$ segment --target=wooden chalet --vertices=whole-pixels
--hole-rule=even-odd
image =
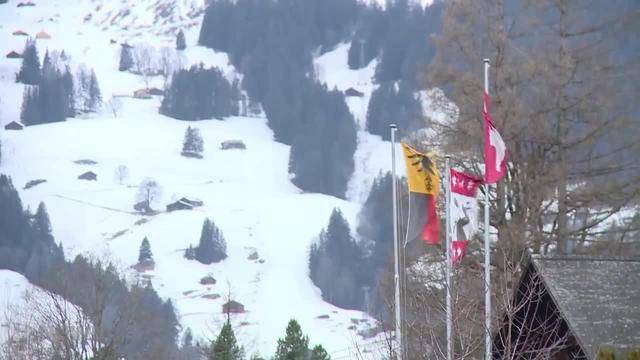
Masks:
[[[616,259],[594,258],[579,256],[547,257],[532,255],[512,299],[512,303],[493,337],[492,358],[542,359],[559,360],[577,359],[596,360],[600,351],[610,351],[616,355],[616,359],[625,359],[629,352],[640,350],[640,259]]]
[[[188,203],[181,200],[178,200],[178,201],[171,203],[166,206],[166,211],[169,212],[180,210],[191,210],[195,207],[194,206]]]

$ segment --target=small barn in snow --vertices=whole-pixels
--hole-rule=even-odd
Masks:
[[[22,55],[19,53],[15,51],[12,51],[6,54],[6,58],[13,59],[17,59],[22,58]]]
[[[222,142],[221,141],[220,149],[223,150],[235,149],[239,149],[243,150],[246,149],[246,145],[244,144],[242,140],[227,140]]]
[[[4,129],[7,130],[22,130],[24,129],[24,125],[18,122],[14,121],[11,122],[5,125]]]
[[[51,39],[51,37],[48,33],[43,30],[36,34],[36,39]]]
[[[92,181],[96,181],[97,179],[97,174],[91,171],[88,171],[78,176],[78,179]]]
[[[222,305],[222,312],[225,313],[244,313],[245,311],[244,305],[236,301],[232,300]]]
[[[178,201],[171,203],[166,206],[166,211],[169,212],[180,210],[191,210],[195,207],[194,206],[188,203],[181,200],[178,200]]]
[[[365,94],[357,90],[352,87],[351,87],[344,92],[346,97],[363,97],[364,95]]]

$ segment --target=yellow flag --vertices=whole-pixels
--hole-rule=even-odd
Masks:
[[[440,187],[440,182],[439,173],[434,161],[433,156],[421,153],[404,143],[402,144],[407,170],[407,179],[410,192],[420,193],[434,195],[438,194]]]

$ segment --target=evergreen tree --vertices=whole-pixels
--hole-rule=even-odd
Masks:
[[[196,255],[194,254],[196,254],[195,250],[192,245],[188,245],[190,246],[185,250],[184,257],[189,260],[194,260]]]
[[[73,75],[71,73],[69,66],[66,66],[62,81],[64,90],[66,95],[66,117],[75,117],[76,113],[75,88]]]
[[[16,82],[18,82],[30,85],[39,85],[41,78],[41,70],[39,57],[35,42],[33,39],[29,39],[26,43],[22,56],[22,64],[19,72],[16,77]]]
[[[296,127],[295,120],[285,120],[290,130],[296,133],[291,148],[289,163],[289,172],[294,175],[292,182],[305,191],[318,192],[342,198],[345,197],[348,182],[354,169],[353,155],[356,148],[356,129],[354,120],[345,102],[343,94],[337,90],[327,91],[326,87],[316,84],[300,87],[299,93],[301,98],[290,107],[294,110],[290,118],[306,120]],[[270,116],[270,108],[266,107],[267,116]]]
[[[188,126],[185,132],[183,143],[182,154],[183,156],[192,157],[202,158],[203,146],[203,140],[200,134],[199,129]]]
[[[316,345],[311,351],[311,355],[309,360],[330,360],[331,358],[325,349],[320,345]]]
[[[364,252],[351,236],[349,225],[340,210],[336,208],[331,215],[328,227],[320,233],[318,243],[313,245],[310,250],[309,267],[310,277],[314,284],[320,288],[324,300],[337,306],[350,309],[362,309],[364,295],[361,288],[366,284],[365,261]]]
[[[125,43],[121,45],[120,57],[119,66],[119,71],[128,71],[133,67],[134,63],[132,53],[131,46]]]
[[[92,68],[89,78],[88,91],[89,97],[89,104],[88,108],[90,112],[95,112],[99,111],[99,110],[102,105],[102,97],[97,78],[93,69]]]
[[[33,218],[33,222],[32,226],[36,236],[40,240],[46,243],[53,242],[53,237],[50,232],[52,231],[49,216],[47,212],[45,204],[41,201],[38,206],[37,210]]]
[[[204,264],[209,264],[223,260],[227,257],[226,250],[226,242],[222,233],[213,222],[213,221],[207,218],[203,224],[199,245],[195,249],[195,259]]]
[[[148,264],[153,263],[153,255],[150,246],[150,244],[147,237],[145,236],[141,243],[139,251],[138,262],[140,264]]]
[[[288,324],[285,337],[278,339],[277,350],[273,360],[306,360],[309,353],[308,345],[309,341],[308,337],[304,335],[299,324],[295,319],[291,319]]]
[[[161,114],[184,120],[197,120],[215,118],[223,118],[227,116],[239,114],[238,100],[240,96],[238,88],[233,87],[218,68],[205,69],[201,64],[187,70],[181,69],[173,75],[171,83],[162,102],[160,110]]]
[[[186,42],[184,33],[181,29],[177,34],[176,39],[176,49],[179,50],[185,50],[186,48]]]
[[[390,82],[381,84],[372,94],[368,107],[367,115],[366,130],[373,134],[381,136],[385,140],[390,140],[389,125],[395,123],[404,131],[409,132],[414,131],[422,127],[422,108],[414,93],[412,88],[409,83],[403,81],[401,82]]]
[[[43,122],[43,115],[41,110],[41,106],[40,95],[39,87],[35,86],[25,86],[23,93],[23,99],[20,118],[23,124],[27,126],[39,124]]]
[[[229,321],[227,321],[223,326],[218,336],[212,345],[208,359],[211,360],[240,360],[244,359],[244,351],[242,347],[238,345],[234,332]]]

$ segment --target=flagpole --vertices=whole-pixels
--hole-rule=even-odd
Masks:
[[[489,233],[490,219],[489,184],[485,184],[484,218],[484,228],[485,232],[484,241],[484,255],[485,299],[485,360],[491,359],[491,345],[492,341],[491,336],[491,289],[490,266],[490,237]],[[487,95],[489,94],[489,72],[490,60],[487,58],[484,59],[484,90]]]
[[[450,156],[445,156],[446,180],[446,198],[445,200],[446,204],[445,208],[446,210],[445,229],[446,239],[446,321],[447,343],[447,360],[452,360],[453,354],[452,334],[453,326],[452,315],[451,292],[451,245],[450,222],[450,200],[451,196],[450,191]]]
[[[395,286],[395,331],[397,346],[396,354],[398,360],[403,360],[404,350],[402,332],[401,303],[400,294],[400,274],[401,270],[399,258],[399,245],[398,234],[397,197],[396,174],[395,164],[396,160],[395,152],[396,148],[396,135],[397,127],[395,123],[390,125],[391,138],[392,172],[392,186],[393,208],[394,249],[395,267],[395,274],[394,278]]]

